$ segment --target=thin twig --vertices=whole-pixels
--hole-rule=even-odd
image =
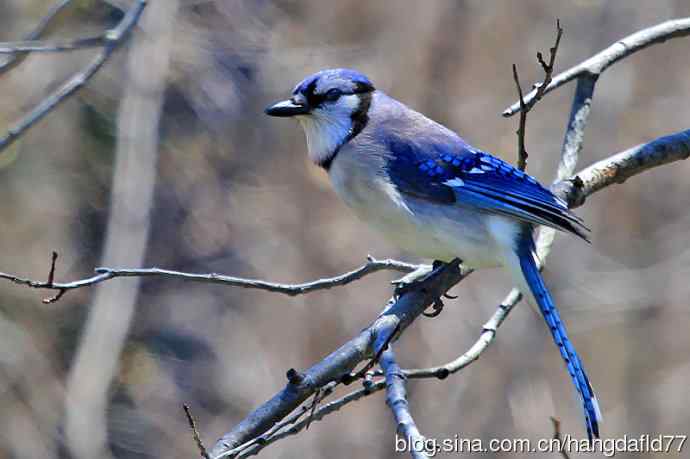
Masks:
[[[346,384],[348,384],[355,380],[364,378],[377,363],[379,363],[381,357],[390,344],[397,335],[400,328],[400,323],[397,323],[384,338],[386,339],[379,339],[382,337],[377,337],[374,346],[374,357],[360,370],[356,373],[347,375],[341,380]]]
[[[101,52],[81,71],[74,75],[58,89],[44,99],[19,121],[10,127],[6,135],[0,138],[0,153],[4,150],[51,111],[84,86],[100,69],[108,60],[112,54],[125,40],[138,21],[146,5],[146,0],[137,0],[127,12],[118,25],[104,34],[104,42]]]
[[[577,164],[584,140],[584,131],[587,125],[591,111],[592,100],[597,78],[588,76],[581,76],[578,80],[574,97],[561,151],[561,157],[554,182],[554,184],[566,179],[575,173]],[[536,251],[538,257],[543,263],[551,251],[557,231],[552,228],[542,226],[539,232],[539,236],[536,242]]]
[[[308,423],[321,421],[327,415],[338,411],[343,407],[362,398],[385,389],[385,380],[381,379],[372,383],[370,388],[361,388],[349,393],[342,397],[320,406],[309,420],[303,419],[296,422],[289,422],[281,423],[280,429],[275,429],[270,435],[268,432],[260,437],[262,441],[253,443],[249,448],[237,448],[233,450],[233,454],[238,454],[237,458],[244,458],[258,454],[258,452],[273,443],[289,436],[295,435],[305,429]],[[229,455],[220,457],[232,457],[232,454]]]
[[[541,52],[537,52],[537,59],[541,66],[544,73],[544,80],[539,84],[534,97],[527,102],[523,96],[522,86],[520,82],[516,65],[512,64],[513,77],[518,91],[520,112],[519,127],[516,133],[518,137],[518,156],[517,167],[521,170],[525,170],[527,163],[528,154],[525,145],[526,126],[527,114],[543,97],[545,89],[552,80],[553,71],[555,66],[555,60],[562,36],[563,30],[557,18],[556,23],[557,34],[554,45],[550,49],[550,55],[548,63],[544,61],[543,56]]]
[[[56,268],[56,264],[58,257],[58,253],[53,250],[51,260],[51,265],[48,277],[46,284],[52,286],[54,285],[55,272]],[[66,293],[66,289],[58,289],[56,294],[52,297],[44,298],[42,301],[43,303],[48,304],[53,303],[57,301]]]
[[[105,45],[108,39],[107,32],[96,35],[65,41],[47,41],[29,40],[13,42],[0,42],[0,54],[10,54],[36,52],[56,52],[73,51],[98,47]]]
[[[305,430],[308,430],[311,423],[311,420],[318,405],[320,400],[322,399],[321,396],[322,391],[319,387],[314,394],[313,400],[311,404],[310,414],[308,418],[308,422],[306,426],[305,425]]]
[[[424,369],[414,369],[405,371],[406,376],[413,378],[426,378],[430,377],[442,379],[461,370],[477,360],[488,347],[495,339],[497,331],[513,308],[519,301],[521,295],[518,290],[513,290],[509,296],[500,304],[490,319],[486,322],[482,328],[482,332],[476,342],[463,354],[454,360],[443,365]]]
[[[553,439],[558,440],[558,443],[560,446],[559,452],[563,459],[570,459],[570,458],[564,447],[564,443],[562,439],[560,427],[561,423],[557,418],[551,416],[551,422],[552,420],[554,430]]]
[[[191,430],[193,435],[194,440],[199,450],[201,456],[205,459],[211,459],[201,439],[194,419],[191,412],[190,408],[185,404],[183,408]]]
[[[275,283],[262,280],[236,277],[213,273],[201,274],[182,272],[157,268],[124,269],[102,268],[96,268],[97,274],[91,277],[64,283],[36,281],[11,274],[0,272],[0,279],[5,279],[14,283],[38,289],[48,289],[62,291],[67,291],[92,286],[111,279],[125,277],[158,277],[188,281],[220,284],[269,291],[294,296],[331,288],[346,285],[378,271],[389,270],[401,272],[412,272],[426,265],[417,265],[390,259],[377,260],[369,255],[365,264],[355,270],[330,278],[324,278],[309,282],[294,284]]]
[[[641,30],[615,42],[607,48],[577,65],[553,77],[551,83],[542,88],[537,84],[535,89],[525,95],[525,102],[529,105],[539,90],[544,95],[581,76],[598,76],[613,64],[649,46],[667,41],[671,39],[690,35],[690,18],[683,18],[664,22],[655,26]],[[505,117],[509,117],[520,111],[520,104],[517,100],[501,114]]]
[[[522,88],[520,83],[516,64],[512,64],[512,68],[514,81],[519,95],[520,107],[520,111],[519,126],[516,132],[518,139],[518,155],[517,168],[523,171],[526,169],[528,154],[525,147],[525,131],[528,109],[524,101]]]
[[[56,262],[58,258],[58,253],[55,251],[52,252],[51,261],[51,265],[48,277],[47,284],[52,285],[53,285],[54,281]]]
[[[24,37],[24,40],[37,40],[45,31],[54,18],[67,6],[71,3],[71,0],[60,0],[50,9],[33,30]],[[0,75],[11,70],[17,66],[27,57],[29,53],[17,53],[8,57],[0,66]]]
[[[213,459],[238,457],[243,453],[247,451],[251,451],[258,447],[262,448],[266,445],[271,443],[270,439],[277,435],[278,432],[287,426],[299,424],[306,430],[307,426],[314,420],[317,420],[314,416],[318,415],[318,411],[313,415],[300,421],[304,414],[310,411],[310,405],[302,405],[297,409],[293,413],[274,425],[273,427],[263,434],[254,438],[232,450],[228,451]]]

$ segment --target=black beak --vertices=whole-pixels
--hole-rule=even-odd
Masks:
[[[291,116],[307,114],[309,113],[309,107],[305,105],[301,105],[296,103],[291,100],[285,100],[276,103],[270,106],[265,109],[265,113],[270,116],[283,117],[291,117]]]

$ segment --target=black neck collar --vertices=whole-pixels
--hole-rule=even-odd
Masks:
[[[351,114],[352,126],[349,133],[338,147],[328,156],[322,161],[318,165],[328,171],[342,146],[353,139],[362,131],[369,121],[368,112],[370,108],[372,99],[372,92],[365,92],[361,93],[358,93],[359,102],[357,110]]]

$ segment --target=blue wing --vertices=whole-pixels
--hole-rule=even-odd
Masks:
[[[509,216],[528,223],[548,226],[577,235],[586,240],[588,230],[580,219],[567,208],[567,204],[530,176],[507,163],[489,154],[472,148],[456,136],[451,142],[431,142],[423,144],[394,139],[388,142],[390,157],[387,164],[387,172],[393,182],[401,193],[445,205],[456,204],[470,206],[482,211]]]

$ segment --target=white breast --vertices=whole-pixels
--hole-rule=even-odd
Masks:
[[[462,206],[436,204],[402,195],[380,170],[381,166],[375,155],[361,154],[346,145],[333,161],[329,172],[335,191],[357,215],[361,219],[378,230],[399,247],[420,257],[448,261],[458,256],[470,267],[490,267],[499,265],[502,258],[493,238],[485,223],[485,216]]]

